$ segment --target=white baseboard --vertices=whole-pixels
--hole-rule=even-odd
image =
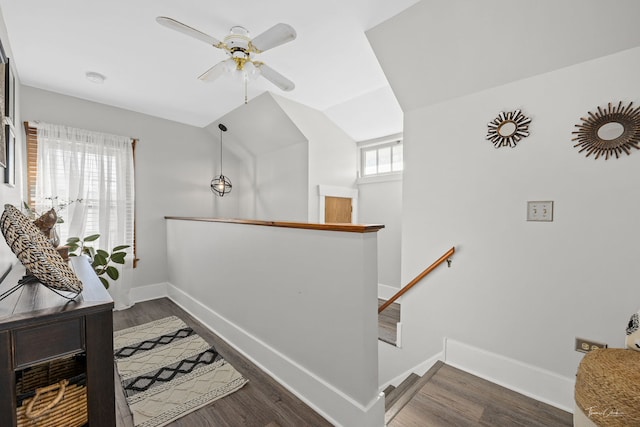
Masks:
[[[378,283],[378,298],[385,299],[383,300],[387,300],[389,299],[399,291],[400,291],[400,288],[387,285]],[[395,302],[400,303],[401,303],[402,299],[402,297],[401,297]]]
[[[544,369],[512,359],[450,339],[445,339],[445,356],[444,361],[448,364],[507,388],[542,402],[546,403],[573,414],[574,406],[574,379],[565,377]]]
[[[363,406],[344,393],[248,332],[239,327],[171,284],[166,284],[166,295],[178,305],[223,339],[260,368],[334,425],[338,426],[371,427],[382,427],[384,423],[384,397],[381,393],[367,405]]]
[[[166,297],[168,296],[167,288],[169,283],[163,282],[165,283],[160,283],[130,288],[130,300],[135,303],[150,300]]]

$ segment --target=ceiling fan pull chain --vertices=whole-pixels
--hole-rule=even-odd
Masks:
[[[244,82],[245,96],[244,103],[247,104],[248,102],[248,76],[245,75],[244,78]]]

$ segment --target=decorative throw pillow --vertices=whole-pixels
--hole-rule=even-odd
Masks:
[[[626,344],[627,348],[635,350],[640,352],[640,311],[632,315],[629,321],[626,331]]]
[[[75,273],[65,262],[50,242],[32,222],[14,206],[6,204],[5,209],[0,219],[0,228],[8,245],[28,271],[40,281],[45,286],[57,291],[73,292],[77,294],[83,290],[82,283]]]

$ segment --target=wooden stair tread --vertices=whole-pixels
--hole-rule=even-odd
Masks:
[[[414,373],[412,373],[400,384],[395,388],[389,394],[385,394],[385,411],[388,411],[406,392],[412,385],[420,379],[420,376]]]
[[[383,391],[385,398],[395,389],[395,386],[391,385],[388,385]]]
[[[391,391],[389,395],[385,398],[385,425],[389,423],[433,376],[445,363],[441,361],[438,361],[421,377],[414,373],[408,376],[398,387]]]

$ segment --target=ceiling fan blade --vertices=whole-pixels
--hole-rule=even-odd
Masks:
[[[252,40],[250,44],[255,52],[259,53],[293,40],[296,38],[297,34],[293,27],[287,24],[279,23],[255,37]]]
[[[234,62],[231,58],[226,60],[218,63],[206,71],[201,75],[197,78],[203,81],[214,81],[225,73],[227,68],[227,62],[230,61]]]
[[[171,18],[166,17],[162,16],[159,16],[155,19],[158,23],[166,27],[184,34],[195,38],[220,49],[223,45],[223,43],[217,39],[202,32],[189,26],[182,23]]]
[[[262,76],[278,87],[284,91],[290,91],[295,88],[295,84],[291,81],[270,67],[263,63],[257,65]]]

